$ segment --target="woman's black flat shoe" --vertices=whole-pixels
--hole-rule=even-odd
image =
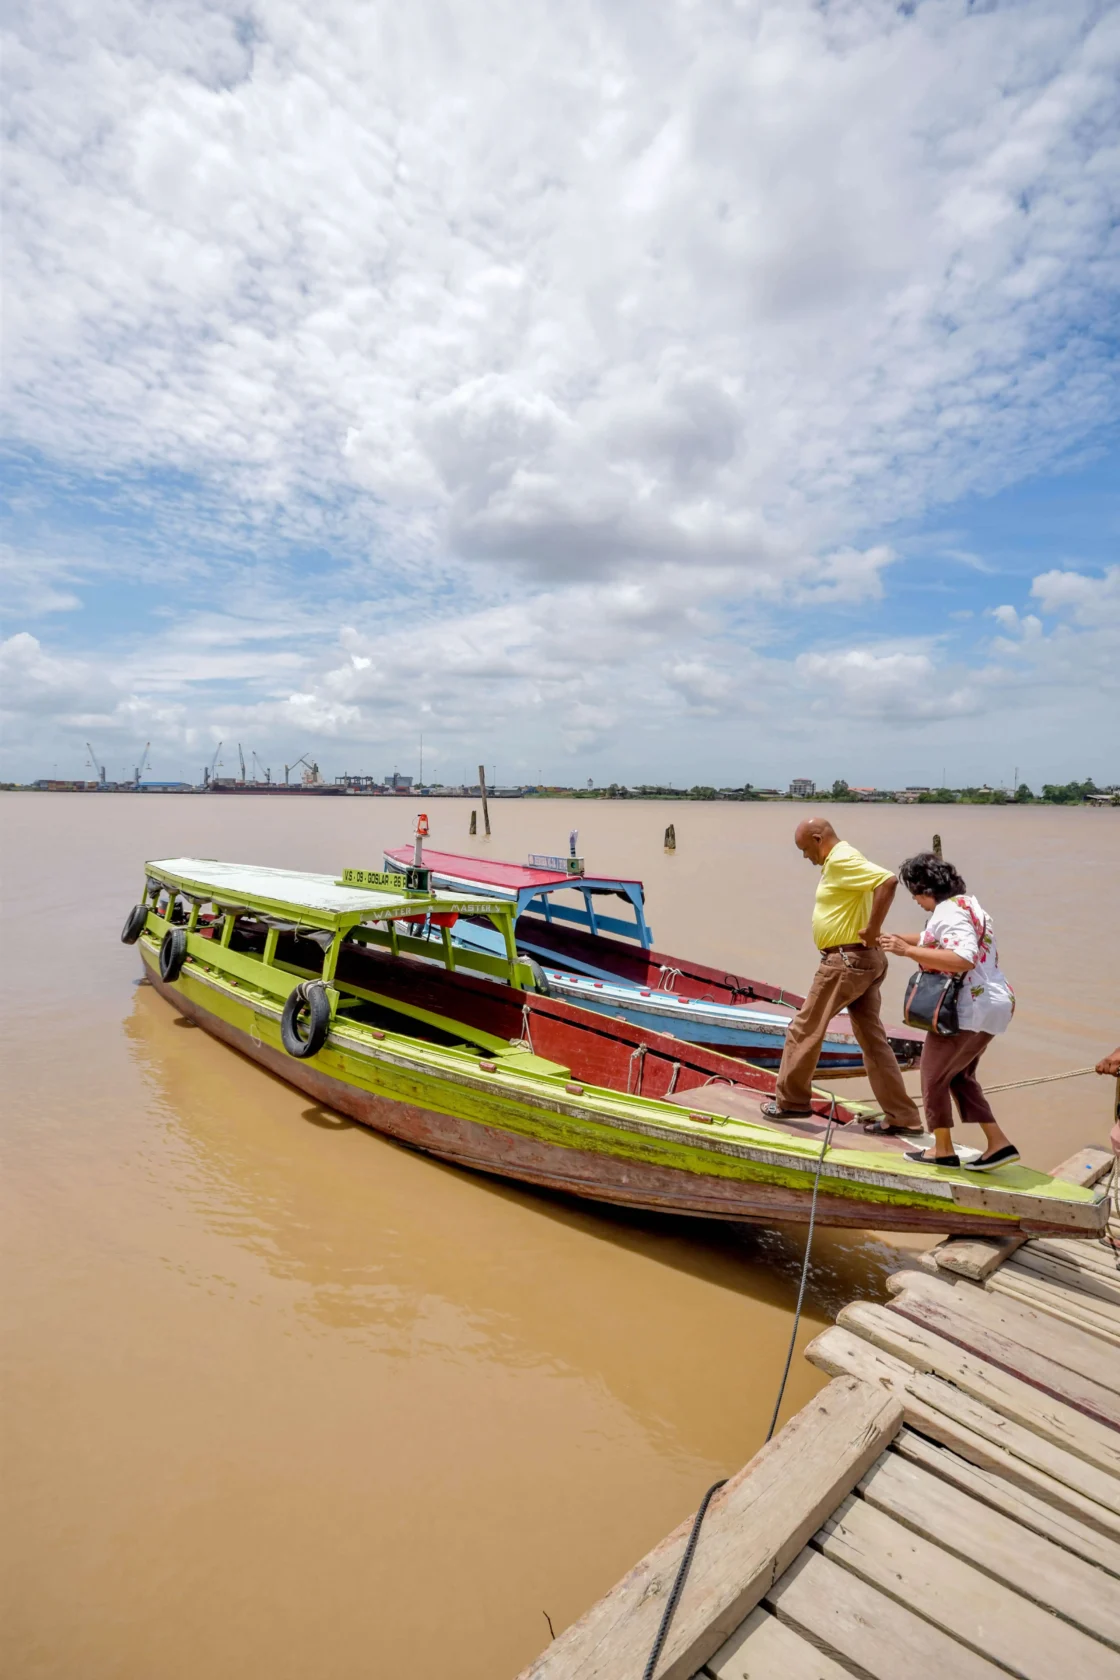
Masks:
[[[965,1163],[966,1170],[981,1172],[1015,1164],[1020,1160],[1019,1151],[1013,1146],[1008,1145],[1002,1148],[986,1158],[981,1157]]]
[[[905,1154],[905,1159],[918,1163],[947,1168],[955,1168],[961,1165],[959,1158],[955,1153],[944,1157],[929,1157],[921,1150],[907,1150]]]

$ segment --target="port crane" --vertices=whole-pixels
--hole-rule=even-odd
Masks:
[[[134,771],[134,787],[139,788],[141,778],[145,771],[150,768],[149,756],[150,754],[150,741],[146,743],[143,754],[139,762]]]
[[[217,768],[221,766],[220,753],[223,742],[220,740],[216,748],[209,768],[204,767],[204,786],[208,787],[213,782]]]
[[[291,764],[285,764],[284,769],[284,781],[286,786],[289,781],[289,774],[291,770],[295,769],[301,764],[305,765],[309,771],[313,768],[310,762],[306,755],[302,755]]]
[[[91,744],[87,740],[86,744],[89,755],[89,765],[94,769],[96,778],[101,788],[106,787],[106,770],[104,764],[100,763]]]
[[[240,781],[243,786],[246,781],[246,769],[244,757],[240,741],[237,743],[240,765]]]
[[[265,767],[258,754],[253,749],[251,757],[255,781],[262,773],[266,785],[271,784],[271,771],[269,767]]]

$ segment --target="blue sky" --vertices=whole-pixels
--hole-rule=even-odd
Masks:
[[[1117,358],[1120,6],[1101,4],[744,0],[483,4],[393,10],[328,0],[313,15],[288,1],[106,0],[93,18],[76,1],[16,8],[9,28],[1,775],[82,774],[88,738],[116,774],[151,740],[153,775],[196,777],[221,739],[276,766],[309,752],[327,771],[414,769],[421,731],[428,774],[459,781],[484,757],[505,780],[780,782],[794,774],[888,786],[927,781],[1118,779],[1120,440]]]

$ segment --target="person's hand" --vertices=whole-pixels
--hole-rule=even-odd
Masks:
[[[1102,1060],[1096,1065],[1096,1074],[1110,1076],[1120,1076],[1120,1046]]]
[[[908,948],[905,942],[900,936],[892,934],[881,935],[878,941],[879,948],[891,954],[902,955],[906,954]]]

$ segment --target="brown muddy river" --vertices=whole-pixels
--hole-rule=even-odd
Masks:
[[[318,870],[380,863],[382,845],[410,839],[415,801],[2,794],[4,862],[3,1498],[1,1670],[13,1680],[268,1680],[499,1679],[512,1676],[562,1628],[760,1444],[781,1372],[802,1251],[800,1234],[613,1213],[454,1170],[335,1117],[182,1021],[139,977],[139,957],[117,938],[148,858],[186,853]],[[1016,1022],[984,1062],[990,1084],[1086,1065],[1120,1040],[1115,911],[1120,819],[1109,811],[842,807],[844,836],[892,867],[941,829],[945,850],[995,917],[1003,964],[1020,997]],[[563,849],[574,825],[590,868],[643,876],[657,946],[805,990],[814,963],[808,922],[815,874],[790,845],[800,807],[494,802],[492,856]],[[1047,1166],[1108,1131],[1109,1086],[1094,1076],[996,1097],[997,1112],[1031,1164]],[[851,1294],[878,1295],[893,1250],[873,1234],[819,1233],[802,1345]],[[469,803],[429,801],[433,847],[468,851]],[[820,1385],[797,1355],[784,1415]],[[893,963],[887,1012],[897,1016],[906,965]],[[675,856],[660,848],[667,820],[678,830]],[[921,925],[901,904],[890,926]]]

